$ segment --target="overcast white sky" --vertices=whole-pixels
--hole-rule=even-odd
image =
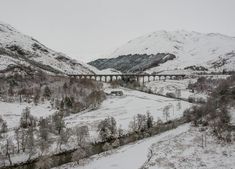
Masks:
[[[121,45],[134,38],[144,34],[159,30],[175,30],[182,29],[208,33],[211,32],[217,32],[233,36],[235,36],[235,0],[0,0],[0,20],[10,24],[20,31],[34,37],[47,46],[55,50],[63,52],[71,57],[86,62],[98,57],[102,57],[111,52]]]

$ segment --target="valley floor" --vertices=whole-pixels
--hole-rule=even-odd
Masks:
[[[192,127],[190,124],[185,124],[173,130],[160,134],[156,136],[139,141],[133,144],[130,144],[111,151],[96,155],[88,159],[81,161],[79,165],[76,163],[70,163],[54,169],[116,169],[137,169],[141,168],[156,169],[196,169],[235,169],[235,144],[224,144],[220,142],[214,137],[210,135],[208,131],[199,131],[199,128]],[[204,138],[203,145],[202,144],[202,138]]]
[[[109,93],[114,90],[117,91],[121,90],[125,94],[122,96],[110,96],[102,103],[98,109],[87,112],[83,112],[66,117],[65,120],[67,127],[72,127],[78,125],[88,125],[91,133],[91,136],[96,137],[97,135],[97,126],[99,122],[107,117],[114,117],[117,123],[117,126],[120,127],[126,131],[128,130],[130,121],[132,121],[134,116],[138,114],[146,114],[147,111],[154,117],[155,122],[160,118],[164,123],[166,120],[166,118],[163,113],[163,108],[170,105],[169,116],[168,120],[179,118],[183,116],[183,111],[191,106],[191,104],[187,102],[155,95],[145,93],[129,89],[123,88],[111,89],[113,88],[106,87],[105,92]]]
[[[185,124],[173,130],[160,134],[156,136],[139,141],[102,154],[93,156],[89,159],[83,161],[78,165],[74,163],[67,164],[56,169],[110,169],[114,168],[121,169],[139,169],[137,168],[166,169],[173,168],[192,169],[196,168],[203,169],[235,169],[235,144],[227,144],[219,143],[215,137],[212,137],[208,131],[199,131],[199,128],[194,128],[189,124]],[[76,126],[88,126],[92,141],[97,141],[98,137],[97,127],[100,121],[108,117],[114,117],[117,123],[117,127],[121,127],[127,133],[129,129],[129,124],[137,114],[146,114],[147,111],[154,117],[154,121],[161,119],[163,122],[182,117],[184,110],[192,105],[191,103],[184,101],[146,93],[121,87],[113,89],[108,84],[104,84],[104,89],[107,94],[113,91],[122,91],[124,96],[118,96],[108,95],[106,100],[96,109],[92,110],[86,110],[76,114],[72,114],[64,118],[66,127],[73,128]],[[0,102],[0,112],[3,119],[7,121],[7,124],[10,129],[6,137],[10,137],[14,135],[13,129],[19,125],[20,117],[23,109],[27,106],[31,108],[31,114],[39,118],[40,116],[46,117],[57,111],[52,108],[49,102],[41,103],[37,106],[26,103],[10,103]],[[175,91],[175,88],[181,88],[183,97],[191,93],[186,89],[188,80],[174,81],[164,81],[150,82],[152,87],[157,90],[170,91]],[[21,162],[27,160],[28,154],[17,154],[12,157],[13,163]],[[72,137],[66,145],[62,146],[62,150],[72,149],[76,146]],[[57,152],[55,141],[47,151],[51,154]],[[166,106],[170,106],[168,120],[163,113],[163,110]]]
[[[27,107],[29,107],[32,115],[38,118],[42,117],[46,117],[53,114],[56,110],[52,108],[49,102],[47,101],[36,106],[34,103],[28,103],[22,102],[24,103],[15,102],[11,103],[3,102],[0,101],[0,114],[2,117],[7,123],[8,129],[13,129],[20,126],[19,125],[22,111]]]
[[[104,88],[106,93],[109,93],[114,90],[117,91],[121,90],[125,94],[122,96],[107,96],[107,100],[103,101],[100,107],[94,110],[87,110],[80,112],[76,114],[72,114],[64,118],[66,127],[70,128],[74,128],[76,126],[88,126],[91,138],[91,141],[96,141],[99,139],[98,136],[97,127],[100,121],[108,117],[114,117],[117,123],[117,127],[121,127],[125,132],[129,132],[129,124],[133,119],[134,116],[138,114],[146,114],[147,111],[154,117],[154,121],[160,119],[164,122],[167,120],[170,120],[182,117],[185,109],[190,107],[192,105],[187,102],[146,93],[124,88],[120,88],[112,89],[109,85],[105,84]],[[50,115],[57,111],[51,107],[50,102],[41,103],[36,106],[32,103],[12,103],[0,102],[0,112],[2,117],[7,123],[9,130],[4,137],[14,137],[14,129],[19,126],[20,119],[22,111],[25,107],[30,107],[31,113],[32,115],[37,117],[37,118],[49,116]],[[12,155],[12,159],[13,163],[16,163],[24,161],[27,159],[27,154],[16,154]],[[62,150],[73,149],[76,145],[74,141],[73,137],[71,137],[67,144],[62,146]],[[56,139],[57,138],[53,138],[54,142],[48,149],[48,153],[51,154],[57,152]],[[163,110],[165,106],[170,106],[168,119],[163,115]],[[0,140],[0,146],[2,143],[5,140]]]

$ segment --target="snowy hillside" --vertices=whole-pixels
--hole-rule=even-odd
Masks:
[[[0,71],[4,70],[12,66],[18,66],[20,65],[29,66],[29,65],[35,68],[39,68],[43,70],[48,72],[73,74],[80,73],[94,73],[88,68],[91,67],[85,64],[77,62],[77,61],[70,58],[64,54],[54,51],[50,49],[43,45],[33,38],[29,36],[22,34],[12,27],[10,25],[0,22]]]
[[[97,74],[121,74],[121,72],[117,70],[112,68],[107,68],[109,69],[105,69],[98,72]],[[96,72],[97,72],[97,71],[96,70]]]
[[[204,34],[196,32],[188,32],[183,30],[181,31],[168,32],[166,31],[159,31],[143,36],[142,36],[130,41],[116,50],[108,57],[110,59],[100,59],[90,64],[102,69],[111,67],[117,69],[118,67],[116,62],[124,59],[126,60],[134,56],[136,57],[142,55],[144,56],[142,62],[138,62],[138,64],[133,65],[128,69],[131,70],[135,66],[141,66],[144,70],[152,68],[149,72],[178,68],[179,69],[183,69],[187,67],[194,66],[199,67],[201,66],[207,69],[219,69],[234,70],[235,60],[235,38],[224,35],[211,33],[212,34]],[[141,64],[146,61],[146,55],[152,57],[159,55],[159,57],[163,57],[160,54],[164,55],[163,58],[152,60],[152,62],[158,62],[153,65],[149,64],[147,68]],[[120,58],[115,62],[114,67],[108,63],[114,59]],[[172,55],[170,59],[166,59],[171,55]]]
[[[112,168],[129,169],[176,169],[174,168],[183,169],[233,169],[235,164],[234,157],[235,144],[231,144],[225,145],[219,143],[208,131],[200,132],[198,128],[193,127],[189,124],[185,124],[177,128],[160,134],[153,137],[142,140],[135,143],[130,144],[111,151],[95,155],[90,158],[80,162],[82,164],[70,163],[61,166],[53,169],[108,169]],[[206,140],[202,147],[202,137],[206,137]]]

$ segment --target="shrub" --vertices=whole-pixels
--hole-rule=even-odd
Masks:
[[[117,88],[119,85],[119,83],[116,79],[114,82],[113,80],[110,84],[112,88]]]
[[[119,139],[117,139],[112,143],[112,147],[114,147],[115,148],[120,146],[120,142]]]
[[[112,145],[110,145],[107,141],[103,146],[103,148],[102,146],[103,151],[107,151],[112,149],[113,148]]]
[[[196,101],[195,97],[191,96],[190,97],[189,95],[188,100],[190,103],[195,103]]]
[[[8,131],[6,130],[8,130],[6,121],[3,120],[1,116],[0,117],[0,139],[1,137],[1,133],[4,133]]]
[[[169,92],[168,93],[167,91],[166,96],[172,98],[176,98],[176,97],[175,93]]]
[[[206,102],[206,100],[204,98],[200,97],[196,99],[196,102],[201,104],[205,104]]]
[[[27,106],[24,110],[23,108],[23,111],[21,115],[20,122],[20,127],[25,128],[31,127],[35,127],[36,125],[36,121],[35,117],[32,116],[30,112],[30,110]]]
[[[50,88],[47,86],[44,88],[44,91],[43,96],[48,99],[50,98],[52,93],[51,92]]]

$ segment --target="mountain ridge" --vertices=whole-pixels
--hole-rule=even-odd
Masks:
[[[35,39],[27,35],[23,34],[18,31],[13,27],[11,25],[0,22],[0,71],[4,71],[6,69],[10,66],[32,66],[33,68],[55,74],[82,74],[80,73],[89,74],[94,74],[94,71],[90,69],[91,66],[81,62],[75,60],[60,52],[57,52],[47,47]]]
[[[205,69],[214,70],[223,70],[225,69],[229,71],[234,70],[235,60],[235,37],[229,37],[229,36],[217,33],[208,33],[206,34],[193,31],[193,32],[182,30],[181,31],[177,30],[178,31],[156,31],[152,33],[141,36],[129,41],[125,44],[118,48],[112,53],[102,62],[98,59],[94,61],[88,63],[100,69],[112,68],[116,69],[120,71],[126,71],[118,68],[118,66],[109,64],[108,62],[116,57],[116,62],[120,62],[120,56],[128,60],[129,57],[135,55],[148,55],[149,57],[161,53],[171,54],[176,57],[165,62],[159,62],[155,67],[149,66],[143,70],[150,72],[155,72],[163,70],[174,69],[183,69],[189,67],[205,67]],[[131,65],[128,70],[131,71],[133,65]],[[139,69],[143,69],[141,65]],[[138,66],[138,64],[133,66]]]

